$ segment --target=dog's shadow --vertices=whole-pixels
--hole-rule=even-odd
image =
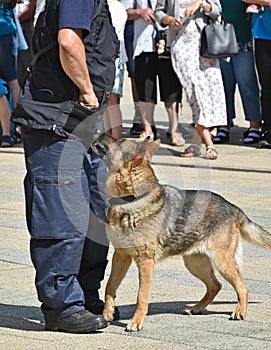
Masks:
[[[149,303],[148,316],[164,314],[174,314],[188,316],[192,316],[185,312],[190,307],[196,304],[199,301],[176,301],[172,302],[161,302]],[[122,322],[122,320],[126,320],[132,318],[135,311],[135,307],[134,303],[129,305],[118,306],[119,311],[121,316],[119,320],[113,321],[112,324],[118,326],[122,327],[126,327],[126,322]],[[234,305],[233,307],[229,307],[230,312],[220,311],[211,311],[206,309],[199,315],[226,315],[229,319],[237,302],[219,301],[213,301],[210,305]],[[258,302],[249,302],[249,304],[258,304]],[[197,315],[193,315],[193,317],[197,317]]]
[[[1,304],[0,302],[0,328],[5,328],[16,329],[18,330],[39,332],[44,330],[44,319],[40,307],[21,305]],[[176,314],[185,315],[185,310],[192,305],[196,304],[196,301],[175,301],[173,302],[166,302],[150,303],[148,315],[171,314]],[[123,320],[131,319],[135,311],[135,304],[126,305],[118,306],[121,316],[120,320],[111,322],[113,324],[125,328],[127,323],[121,321]],[[203,315],[216,315],[221,314],[230,316],[231,312],[214,311],[204,310]],[[221,304],[237,304],[234,302],[226,302],[215,301],[211,304],[223,305]],[[249,304],[255,304],[258,302],[249,302]]]

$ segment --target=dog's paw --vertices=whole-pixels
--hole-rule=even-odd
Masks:
[[[244,320],[245,316],[246,315],[241,314],[241,312],[238,312],[234,311],[231,315],[229,319],[232,320],[239,320],[237,321],[241,320]]]
[[[143,326],[143,323],[139,324],[138,322],[134,322],[132,319],[127,325],[125,330],[128,332],[137,332],[141,330],[142,330]]]
[[[188,307],[190,308],[186,308],[184,311],[184,314],[189,315],[198,315],[202,314],[202,310],[200,310],[195,307]]]
[[[114,320],[114,310],[113,312],[111,311],[104,310],[103,312],[103,316],[107,322],[110,322]]]

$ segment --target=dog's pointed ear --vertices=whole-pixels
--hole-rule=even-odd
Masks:
[[[144,158],[150,160],[152,160],[151,159],[153,155],[159,147],[161,142],[160,141],[159,139],[158,139],[154,141],[149,141],[149,139],[147,138],[142,141],[139,142],[139,147],[137,148],[136,155],[133,159],[133,163],[137,165],[142,162],[142,161]]]
[[[150,160],[159,147],[161,142],[160,139],[156,139],[158,140],[152,141],[147,143],[146,148],[146,153]]]

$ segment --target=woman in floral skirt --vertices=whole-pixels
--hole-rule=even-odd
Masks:
[[[192,2],[189,0],[158,0],[155,12],[156,19],[162,26],[169,26],[169,41],[171,45],[172,64],[186,93],[188,101],[191,107],[193,120],[196,130],[192,143],[180,156],[188,157],[199,156],[201,152],[201,141],[202,139],[206,147],[206,159],[217,159],[217,152],[213,144],[210,132],[210,127],[224,124],[220,123],[227,120],[226,111],[225,96],[221,73],[218,60],[204,58],[200,56],[200,45],[201,31],[206,24],[208,17],[215,19],[221,14],[221,6],[219,0],[196,0]]]

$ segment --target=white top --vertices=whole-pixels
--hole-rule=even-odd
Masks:
[[[124,30],[127,19],[127,13],[123,5],[117,0],[108,0],[109,9],[111,14],[112,19],[112,23],[115,29],[118,38],[120,42],[120,56],[122,60],[122,62],[126,62],[128,59],[125,48],[124,39]]]
[[[155,41],[156,32],[153,24],[148,24],[143,18],[139,18],[134,21],[134,57],[139,55],[143,52],[153,52],[156,50]],[[148,0],[121,0],[121,2],[124,6],[126,10],[130,8],[136,9],[139,8],[148,8]],[[153,11],[156,5],[156,0],[150,0]]]
[[[16,6],[16,12],[17,16],[25,10],[29,5],[30,1],[28,0],[24,0],[23,3],[17,3]]]
[[[35,26],[38,17],[41,11],[42,12],[44,10],[45,6],[45,0],[37,0],[36,2],[36,6],[34,18],[34,24]]]

